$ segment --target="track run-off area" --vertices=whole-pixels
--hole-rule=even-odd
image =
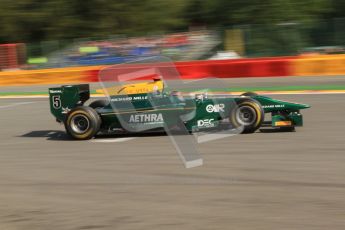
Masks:
[[[169,137],[161,134],[101,137],[87,141],[73,141],[65,135],[63,125],[59,125],[50,114],[48,98],[0,99],[0,229],[10,230],[15,229],[35,230],[40,229],[178,229],[256,229],[268,230],[297,229],[345,229],[345,140],[344,136],[345,94],[271,95],[278,99],[309,104],[312,108],[302,111],[305,127],[297,128],[295,132],[261,132],[224,138],[200,144],[197,147],[204,161],[204,166],[189,169],[185,169]],[[269,86],[285,84],[283,80],[254,79],[248,85],[260,84]],[[344,78],[330,78],[329,82],[312,80],[320,84],[344,84]],[[246,85],[244,78],[232,83],[240,87]],[[289,84],[308,84],[307,77]]]

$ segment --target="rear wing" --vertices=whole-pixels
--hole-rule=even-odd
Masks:
[[[50,111],[56,118],[58,122],[63,122],[67,113],[72,109],[76,107],[84,104],[90,97],[90,89],[88,84],[82,84],[78,85],[67,85],[59,87],[53,88],[49,88]]]

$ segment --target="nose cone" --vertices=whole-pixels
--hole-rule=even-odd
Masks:
[[[306,104],[302,104],[302,106],[304,109],[309,108],[311,108],[311,106]]]
[[[311,106],[307,104],[304,104],[291,102],[279,100],[264,96],[257,96],[253,99],[255,99],[260,102],[263,107],[265,110],[266,111],[272,111],[289,110],[296,111],[298,110],[310,108]]]
[[[293,103],[289,102],[284,102],[285,106],[285,108],[297,110],[306,109],[311,107],[310,105],[306,104]]]

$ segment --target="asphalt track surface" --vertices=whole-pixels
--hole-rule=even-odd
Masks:
[[[8,230],[87,229],[158,229],[162,230],[179,229],[217,230],[232,229],[278,230],[290,229],[345,229],[345,140],[344,136],[345,94],[335,95],[277,95],[276,98],[311,104],[312,108],[304,111],[305,126],[292,133],[260,132],[220,139],[198,145],[198,149],[204,160],[204,166],[189,169],[185,169],[169,138],[163,135],[134,136],[118,138],[98,138],[91,141],[72,141],[65,135],[63,126],[57,124],[49,113],[47,99],[0,99],[0,229]]]

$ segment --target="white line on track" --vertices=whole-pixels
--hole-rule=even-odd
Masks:
[[[230,134],[232,133],[225,133],[221,134],[213,133],[214,134],[197,135],[195,135],[197,139],[198,144],[199,143],[203,143],[216,140],[225,138],[230,137],[236,135],[236,133]]]
[[[0,109],[2,109],[14,107],[22,105],[24,105],[36,103],[37,102],[20,102],[18,103],[13,103],[8,105],[0,106]]]
[[[137,138],[133,137],[129,137],[127,138],[110,138],[98,139],[94,139],[90,140],[90,142],[97,143],[108,143],[123,142],[129,141]]]
[[[21,141],[23,142],[17,141],[13,142],[13,141],[8,142],[2,141],[4,142],[0,143],[0,146],[15,145],[19,146],[22,145],[29,144],[33,144],[33,142],[27,141]]]
[[[0,96],[0,99],[36,99],[49,98],[49,96],[47,95],[10,95],[8,96]]]

